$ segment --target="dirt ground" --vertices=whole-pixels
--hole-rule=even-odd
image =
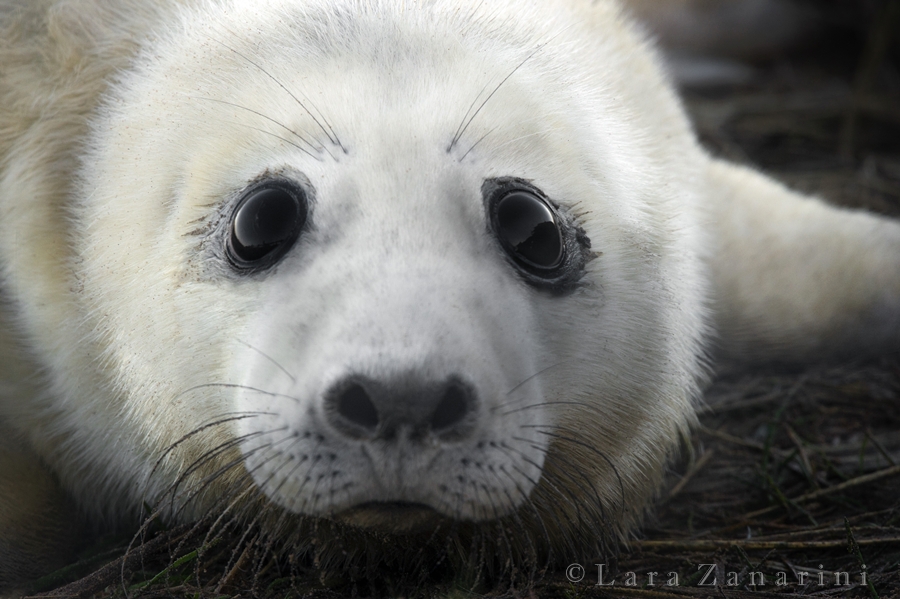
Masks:
[[[574,599],[597,597],[692,597],[759,598],[776,596],[900,597],[900,359],[888,356],[874,362],[820,366],[801,372],[742,372],[722,368],[706,394],[699,430],[693,435],[691,455],[673,467],[667,487],[646,526],[616,559],[606,555],[562,571],[547,572],[527,587],[471,588],[446,583],[419,586],[414,594],[426,596],[505,595]],[[761,168],[793,187],[818,194],[836,203],[900,217],[900,1],[822,0],[818,31],[782,54],[757,60],[744,83],[683,89],[687,105],[703,143],[717,155]],[[120,540],[86,554],[83,562],[35,583],[30,591],[57,597],[127,596],[137,597],[296,596],[334,597],[372,594],[376,591],[315,575],[288,581],[267,575],[262,565],[251,575],[243,554],[228,557],[226,566],[205,576],[204,554],[192,549],[190,529],[166,530],[125,556]]]

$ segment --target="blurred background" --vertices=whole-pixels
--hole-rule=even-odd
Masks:
[[[833,202],[889,214],[900,214],[900,0],[625,0],[627,5],[665,49],[672,77],[678,82],[703,143],[717,155],[760,167],[799,189],[821,194]]]

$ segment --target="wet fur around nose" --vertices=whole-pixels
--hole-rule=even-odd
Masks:
[[[596,555],[636,526],[690,425],[711,350],[744,361],[816,359],[841,346],[877,350],[897,346],[900,293],[900,226],[884,218],[826,207],[748,169],[712,159],[700,148],[650,46],[611,1],[498,0],[473,6],[454,0],[407,4],[383,0],[35,1],[0,0],[0,166],[0,293],[2,300],[0,423],[26,442],[26,463],[38,463],[96,526],[135,526],[145,504],[170,523],[217,513],[262,527],[276,546],[287,522],[296,525],[284,552],[315,542],[338,556],[343,542],[377,531],[387,550],[418,552],[435,530],[448,531],[437,552],[477,545],[502,564]],[[495,206],[512,190],[535,202],[560,248],[560,262],[536,263],[498,231]],[[250,196],[268,185],[292,196],[303,217],[244,254],[233,223]],[[29,506],[25,498],[0,503],[0,547],[41,553],[41,545],[16,523]],[[0,573],[9,580],[23,574],[0,559]]]

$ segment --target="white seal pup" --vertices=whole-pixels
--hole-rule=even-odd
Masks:
[[[897,344],[900,288],[900,225],[802,197],[750,170],[715,160],[701,150],[653,52],[611,1],[494,0],[473,5],[461,0],[105,0],[1,1],[0,6],[0,257],[3,321],[0,420],[25,445],[0,459],[0,489],[18,489],[20,474],[8,462],[37,461],[92,521],[134,524],[143,504],[163,505],[169,521],[237,510],[249,520],[274,518],[334,524],[334,536],[356,529],[415,535],[450,523],[448,535],[494,530],[480,539],[513,558],[590,556],[634,526],[658,485],[666,462],[690,427],[712,330],[723,353],[747,359],[806,359],[864,345],[873,350]],[[0,577],[21,575],[3,556],[33,549],[40,536],[17,523],[32,505],[11,491],[0,503]]]

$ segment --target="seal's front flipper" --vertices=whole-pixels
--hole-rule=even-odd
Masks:
[[[900,223],[865,212],[830,206],[819,200],[790,191],[782,185],[750,169],[719,161],[711,161],[708,170],[709,216],[713,238],[709,259],[714,292],[714,307],[720,350],[729,358],[759,363],[795,363],[826,358],[849,357],[900,349]]]

